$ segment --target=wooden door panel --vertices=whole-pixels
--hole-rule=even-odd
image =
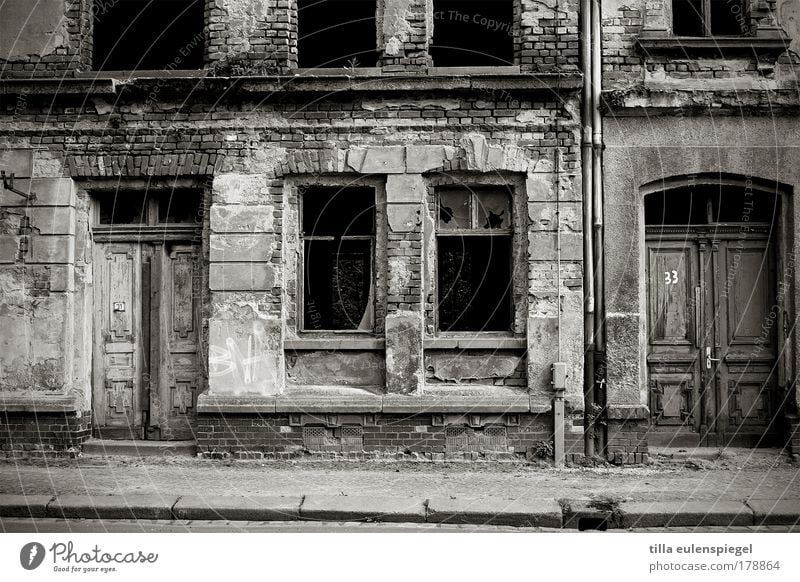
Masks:
[[[765,347],[770,354],[772,346],[769,317],[772,306],[770,276],[772,272],[768,249],[759,245],[743,249],[727,247],[727,272],[729,292],[727,298],[728,333],[727,337],[729,349],[741,346],[747,353],[757,345],[763,346],[758,352],[763,352]]]
[[[700,419],[698,398],[700,383],[699,350],[696,344],[700,290],[697,283],[699,275],[697,246],[691,242],[654,240],[648,242],[647,280],[648,284],[648,365],[651,419],[655,430],[696,431]]]
[[[173,244],[161,247],[159,256],[161,279],[158,285],[161,295],[159,303],[158,324],[158,391],[151,399],[151,424],[158,427],[162,439],[178,439],[193,438],[193,426],[196,415],[196,402],[203,376],[199,349],[200,343],[200,255],[198,246],[187,244]]]
[[[689,347],[694,341],[694,322],[692,302],[694,293],[692,284],[694,279],[692,253],[692,248],[672,248],[650,247],[649,252],[649,275],[648,280],[650,340],[651,344],[683,345]]]
[[[685,427],[690,430],[694,429],[696,408],[695,377],[692,369],[689,374],[668,374],[652,371],[650,375],[650,406],[653,419],[657,426]]]
[[[121,435],[137,436],[142,426],[141,362],[140,335],[139,271],[141,256],[138,245],[132,244],[101,244],[96,247],[95,258],[95,327],[95,351],[93,381],[95,426],[100,430],[120,430]]]

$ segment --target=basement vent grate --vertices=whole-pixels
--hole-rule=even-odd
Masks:
[[[311,452],[355,452],[363,450],[363,428],[360,426],[343,426],[339,428],[328,428],[320,426],[304,426],[303,431],[304,447]]]
[[[445,431],[447,452],[483,452],[487,451],[508,452],[507,432],[505,426],[488,426],[482,429],[474,429],[464,426],[448,426]]]

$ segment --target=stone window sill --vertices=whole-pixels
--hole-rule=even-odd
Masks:
[[[383,338],[367,337],[346,337],[338,336],[336,337],[308,337],[288,339],[284,340],[284,349],[288,351],[293,350],[297,351],[306,350],[329,350],[333,351],[354,350],[385,350],[385,341]]]
[[[664,35],[666,36],[641,36],[638,40],[638,44],[647,55],[663,54],[676,56],[699,55],[710,57],[718,56],[749,55],[765,56],[770,55],[776,56],[789,49],[789,40],[784,38],[732,37],[681,37]]]
[[[433,338],[424,338],[424,349],[527,349],[527,340],[524,338],[501,336],[462,335],[464,336],[441,336]]]

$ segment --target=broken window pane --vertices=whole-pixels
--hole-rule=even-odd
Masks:
[[[375,214],[375,196],[373,188],[363,187],[321,187],[316,186],[307,188],[303,196],[303,235],[308,236],[343,236],[370,235],[374,234]]]
[[[158,195],[158,220],[162,223],[197,223],[202,222],[202,217],[200,213],[200,209],[202,200],[202,194],[194,190],[172,190],[172,191]]]
[[[705,36],[703,13],[703,0],[673,0],[673,31],[676,36]]]
[[[513,2],[509,0],[494,0],[490,2],[465,2],[461,0],[434,0],[433,29],[434,38],[429,50],[435,66],[497,66],[512,65],[514,57],[513,30]]]
[[[368,0],[298,0],[298,67],[307,68],[373,67],[377,64],[376,3]]]
[[[466,190],[461,190],[457,191],[441,191],[439,194],[439,227],[445,229],[467,229],[471,228],[471,217],[470,192]]]
[[[372,326],[371,294],[372,270],[371,261],[372,249],[370,240],[349,240],[339,241],[317,240],[305,240],[304,305],[304,329],[309,330],[370,330]]]
[[[204,22],[203,17],[205,0],[95,0],[93,36],[94,69],[99,70],[198,69],[203,67],[204,33]]]
[[[439,327],[441,331],[511,331],[511,236],[448,236],[438,238],[438,271]]]
[[[499,191],[495,192],[491,191],[479,191],[476,193],[477,219],[476,227],[484,229],[511,229],[510,202],[509,196],[505,192]]]
[[[105,225],[147,224],[147,196],[145,192],[140,190],[128,191],[120,190],[99,196],[99,223]]]

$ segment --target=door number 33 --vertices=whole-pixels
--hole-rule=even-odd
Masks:
[[[670,285],[678,283],[678,271],[673,270],[671,271],[664,271],[665,280],[665,284]]]

